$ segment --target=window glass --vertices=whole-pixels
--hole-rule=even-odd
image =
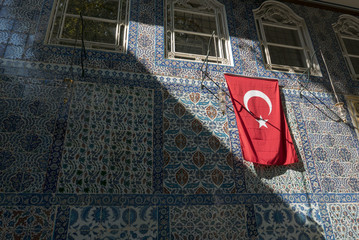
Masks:
[[[354,70],[356,74],[359,74],[359,57],[350,57],[351,62],[353,66]]]
[[[343,56],[346,60],[347,65],[353,80],[359,80],[359,19],[350,15],[345,15],[340,16],[337,23],[333,24],[333,28],[336,33],[338,41],[341,46]]]
[[[47,42],[51,44],[56,44],[74,46],[82,37],[82,31],[85,44],[87,48],[106,50],[114,50],[123,52],[126,48],[128,21],[128,13],[129,9],[128,4],[128,0],[86,0],[82,1],[72,0],[57,0],[54,5],[55,7],[52,21],[52,25],[49,32]],[[80,12],[82,15],[82,20],[81,22]]]
[[[357,40],[350,39],[344,38],[343,39],[347,52],[349,53],[347,54],[358,55],[359,57],[359,39]]]
[[[177,53],[178,52],[189,53],[201,55],[205,55],[207,54],[208,44],[210,40],[210,37],[192,35],[188,34],[180,33],[176,33],[175,36],[176,42],[175,48]],[[210,46],[210,50],[209,55],[212,56],[216,56],[215,53],[214,41],[212,39]]]
[[[268,46],[268,47],[270,54],[272,64],[284,65],[302,67],[300,68],[305,68],[306,66],[304,51],[302,50],[288,48],[276,46]]]
[[[166,43],[166,54],[167,58],[187,60],[198,61],[205,61],[207,58],[209,62],[217,62],[224,64],[231,64],[231,59],[230,46],[224,6],[215,0],[202,1],[196,0],[166,0],[167,15],[165,19],[166,33],[165,37]],[[209,52],[207,57],[208,50]]]
[[[301,46],[299,35],[297,30],[293,30],[279,27],[269,26],[264,25],[264,30],[267,41],[267,42],[287,45],[294,46]]]
[[[213,31],[216,31],[216,24],[215,17],[213,16],[209,16],[197,15],[192,13],[188,13],[179,11],[175,11],[174,16],[175,29],[182,30],[191,31],[199,33],[203,33],[212,34]]]

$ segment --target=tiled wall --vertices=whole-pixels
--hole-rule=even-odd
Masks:
[[[199,63],[163,59],[163,6],[160,0],[131,0],[131,13],[129,53],[123,54],[88,50],[88,58],[85,62],[85,77],[81,77],[79,49],[73,54],[73,48],[45,45],[44,40],[53,1],[41,0],[2,0],[0,13],[0,227],[1,239],[110,239],[280,239],[288,236],[297,239],[358,239],[359,177],[359,143],[347,114],[348,124],[332,121],[335,116],[326,106],[333,107],[334,99],[323,63],[317,53],[323,76],[307,78],[301,75],[270,72],[264,69],[252,16],[252,9],[258,7],[262,1],[222,1],[226,7],[235,66],[210,66],[210,75],[221,81],[225,72],[279,79],[286,116],[301,162],[290,166],[260,166],[243,161],[234,114],[230,111],[222,115],[217,100],[211,93],[201,87]],[[341,98],[346,94],[358,94],[359,84],[351,80],[331,27],[340,14],[328,11],[288,4],[299,15],[305,18],[315,49],[322,49]],[[298,90],[298,79],[313,92]],[[212,82],[204,81],[205,85],[215,92],[217,88]],[[66,76],[75,79],[73,83],[62,81]]]

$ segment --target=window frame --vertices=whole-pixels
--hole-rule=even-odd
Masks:
[[[289,7],[282,3],[276,1],[268,0],[261,4],[259,8],[253,10],[257,34],[264,62],[265,68],[271,71],[278,71],[292,73],[303,73],[309,69],[310,69],[310,75],[321,76],[319,65],[315,53],[309,33],[304,19],[295,14]],[[268,46],[273,46],[291,49],[302,50],[305,59],[301,58],[304,64],[305,62],[306,67],[294,66],[272,63],[271,55]],[[282,28],[296,31],[298,35],[300,46],[289,45],[278,43],[274,43],[267,41],[267,37],[264,28],[265,26],[269,26],[278,28]],[[275,19],[276,15],[282,17],[282,21]]]
[[[115,41],[113,44],[104,42],[98,42],[94,41],[84,40],[85,47],[88,49],[99,50],[104,51],[119,52],[123,53],[127,51],[128,43],[128,36],[130,8],[130,0],[116,0],[118,3],[117,16],[116,20],[105,18],[89,16],[81,16],[85,20],[90,20],[99,22],[104,23],[111,23],[116,24],[115,37]],[[74,46],[81,47],[81,24],[79,24],[78,35],[77,39],[73,38],[62,38],[66,17],[70,17],[80,19],[80,14],[75,14],[69,13],[68,10],[69,1],[77,1],[75,0],[54,0],[52,11],[47,31],[45,40],[45,44],[57,45],[64,46]],[[55,26],[59,25],[57,30],[55,33]],[[64,4],[63,10],[59,5]],[[125,16],[121,15],[125,12]],[[125,7],[127,9],[122,9]]]
[[[355,80],[359,80],[359,67],[357,70],[358,72],[356,72],[354,67],[350,58],[353,57],[358,58],[358,62],[359,60],[359,55],[351,54],[348,53],[347,47],[343,39],[344,38],[358,41],[358,49],[359,47],[359,19],[353,16],[345,14],[344,14],[339,17],[339,18],[337,22],[332,25],[341,49],[344,58],[352,79]],[[353,30],[357,30],[354,33]]]
[[[359,111],[356,110],[354,105],[355,103],[359,104],[359,96],[346,96],[347,103],[349,112],[352,120],[353,126],[355,127],[355,131],[357,134],[359,140]]]
[[[175,7],[175,3],[180,2],[184,2],[186,1],[170,0],[164,0],[164,26],[165,32],[164,36],[165,40],[165,57],[174,60],[179,60],[201,62],[206,61],[206,55],[176,51],[176,38],[175,33],[186,34],[193,36],[201,36],[210,38],[213,34],[183,30],[175,28],[175,11],[201,16],[214,17],[216,24],[216,30],[219,34],[215,33],[212,40],[214,45],[219,47],[216,50],[216,56],[208,56],[208,62],[226,65],[231,65],[233,64],[231,47],[225,9],[224,5],[215,0],[210,0],[204,1],[204,5],[214,11],[214,13],[206,13],[195,8]]]

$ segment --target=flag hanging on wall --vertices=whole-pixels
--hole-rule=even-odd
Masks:
[[[267,165],[286,165],[298,162],[298,158],[294,146],[287,124],[281,102],[278,81],[274,79],[261,79],[251,78],[227,74],[225,76],[236,116],[237,125],[239,132],[240,142],[244,159],[251,162]]]

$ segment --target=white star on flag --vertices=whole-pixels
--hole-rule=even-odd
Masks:
[[[261,115],[259,119],[256,119],[256,120],[259,124],[259,128],[261,128],[263,126],[267,128],[268,128],[266,125],[266,121],[267,123],[268,119],[264,120]]]

